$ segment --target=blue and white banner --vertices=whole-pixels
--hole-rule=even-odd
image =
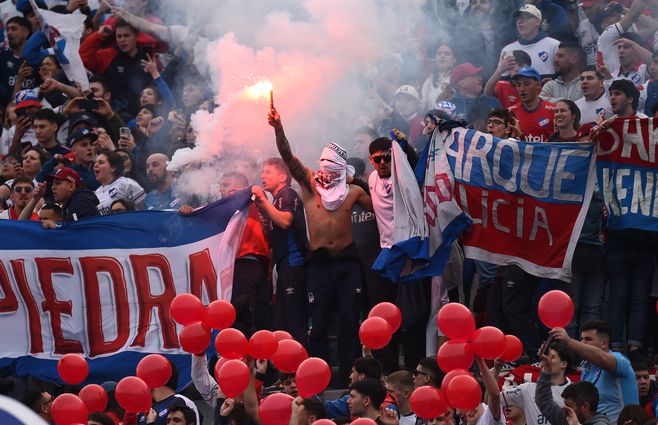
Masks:
[[[251,193],[248,189],[196,211],[190,217],[167,211],[146,211],[91,218],[67,224],[58,229],[45,230],[37,222],[0,220],[0,232],[3,236],[0,259],[0,356],[5,358],[0,367],[13,369],[17,375],[29,374],[56,381],[55,360],[65,353],[82,353],[90,359],[90,382],[113,380],[134,373],[134,365],[146,353],[180,355],[189,370],[189,358],[181,349],[177,338],[181,327],[170,318],[169,307],[176,294],[189,293],[196,295],[206,304],[217,299],[231,299],[233,266],[246,220]]]

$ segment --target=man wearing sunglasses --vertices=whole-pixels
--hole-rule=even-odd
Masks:
[[[10,208],[0,213],[0,219],[5,219],[18,220],[23,210],[32,199],[34,190],[34,184],[32,180],[23,177],[15,179],[12,185],[10,197],[12,204]],[[39,220],[38,214],[32,213],[31,218],[29,219],[37,221]]]

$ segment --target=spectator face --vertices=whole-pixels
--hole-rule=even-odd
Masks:
[[[636,64],[639,60],[638,55],[633,48],[632,49],[628,43],[620,42],[617,47],[618,47],[618,53],[620,65],[622,67],[630,67]]]
[[[482,93],[482,77],[479,75],[472,75],[464,78],[457,83],[459,89],[459,93],[466,96],[477,97]]]
[[[441,73],[445,73],[454,67],[456,62],[452,49],[447,45],[440,45],[436,51],[435,58],[435,64],[437,68]]]
[[[147,177],[150,183],[157,186],[165,181],[167,176],[166,165],[166,158],[162,155],[152,155],[147,159],[146,166]]]
[[[471,11],[472,15],[477,16],[484,16],[490,14],[491,7],[490,0],[471,0],[470,3]]]
[[[24,173],[29,176],[36,176],[39,172],[43,164],[42,165],[41,159],[38,153],[33,150],[29,150],[24,156],[22,164]]]
[[[110,184],[115,179],[114,175],[115,169],[111,167],[106,155],[102,154],[98,156],[98,157],[94,165],[94,170],[95,176],[97,181],[104,185]]]
[[[33,197],[33,186],[27,183],[17,183],[12,189],[10,197],[14,205],[16,205],[19,209],[23,209]]]
[[[523,103],[529,104],[537,100],[540,88],[541,87],[540,82],[532,78],[524,77],[518,77],[513,80],[513,82],[518,91],[519,97]]]
[[[141,106],[148,105],[155,105],[159,103],[160,103],[155,92],[153,88],[148,87],[143,90],[140,97],[140,104]]]
[[[526,40],[534,38],[538,33],[540,29],[541,25],[541,21],[534,16],[526,13],[521,13],[516,19],[516,24],[517,30],[521,38]]]
[[[589,100],[593,100],[599,97],[603,94],[604,90],[603,81],[598,79],[595,71],[585,71],[581,73],[580,81],[581,79],[581,89],[583,94],[585,98]]]
[[[427,421],[427,425],[453,425],[455,424],[454,417],[454,412],[451,408],[447,408],[445,413],[443,416],[439,416],[435,418],[430,419]]]
[[[350,385],[353,384],[363,378],[360,377],[361,374],[353,367],[352,366],[349,377]]]
[[[282,381],[283,393],[287,394],[291,396],[296,397],[298,394],[298,390],[296,385],[296,381],[294,376],[288,376],[287,378]]]
[[[123,159],[124,163],[124,170],[123,174],[124,176],[128,176],[132,173],[133,167],[132,161],[129,155],[124,152],[121,151],[117,152]]]
[[[186,128],[185,133],[186,143],[189,145],[195,144],[197,136],[196,132],[194,128],[190,123]]]
[[[597,15],[600,13],[603,7],[603,2],[599,1],[596,2],[591,5],[593,6],[587,7],[581,7],[583,11],[587,17],[590,22],[596,22]]]
[[[220,193],[222,197],[226,197],[234,194],[241,190],[246,188],[239,179],[232,177],[226,177],[221,180],[220,185]]]
[[[581,342],[599,348],[603,350],[608,350],[609,342],[607,338],[602,338],[594,328],[590,330],[586,330],[581,332]]]
[[[136,118],[136,122],[138,126],[146,128],[153,118],[153,113],[148,109],[144,108],[139,111],[139,112]]]
[[[50,220],[55,222],[59,222],[62,221],[62,217],[55,213],[55,211],[51,209],[42,209],[39,213],[39,220],[42,221]]]
[[[574,121],[575,117],[572,115],[571,111],[566,103],[562,102],[557,102],[554,115],[554,121],[556,129],[570,129],[574,128]]]
[[[52,78],[55,72],[57,71],[58,67],[55,61],[52,57],[46,57],[42,62],[39,69],[39,74],[42,81],[44,81],[49,78]]]
[[[514,407],[510,406],[511,407],[506,407],[504,410],[505,417],[506,417],[508,421],[513,422],[523,419],[524,421],[524,413],[522,409],[518,407]]]
[[[347,402],[350,413],[351,416],[362,417],[366,412],[366,408],[368,404],[369,398],[365,397],[355,390],[351,390]]]
[[[10,48],[15,49],[23,46],[25,42],[29,36],[29,30],[14,22],[13,22],[6,26],[7,38],[8,44]]]
[[[172,412],[167,415],[166,424],[169,425],[183,425],[187,424],[187,423],[184,416],[182,412],[178,411],[174,411],[176,412]]]
[[[650,375],[648,370],[636,370],[635,375],[636,379],[640,398],[646,397],[649,391],[651,382]]]
[[[621,14],[612,14],[612,15],[605,17],[601,22],[601,28],[604,29],[610,26],[615,24],[621,20],[622,16]]]
[[[78,141],[74,143],[71,149],[75,157],[77,162],[81,164],[88,164],[92,162],[94,157],[94,152],[93,145],[90,140],[90,139],[85,137]]]
[[[203,94],[202,90],[198,85],[192,84],[186,84],[183,90],[182,97],[183,105],[186,107],[191,107],[200,104],[203,99]]]
[[[622,91],[618,90],[611,90],[609,96],[612,112],[616,114],[624,116],[629,114],[632,110],[632,98],[625,95]]]
[[[410,397],[411,390],[407,388],[401,388],[395,385],[386,382],[385,386],[388,393],[393,395],[397,401],[403,401],[409,399]]]
[[[555,70],[558,75],[565,75],[569,73],[573,68],[575,60],[574,54],[573,56],[568,49],[559,48],[556,54],[554,62]]]
[[[32,31],[36,31],[40,28],[40,24],[39,21],[34,12],[31,12],[24,16],[30,22],[32,30]]]
[[[127,27],[118,27],[116,30],[116,40],[118,48],[121,52],[129,54],[134,53],[137,49],[137,40],[136,33],[131,28]]]
[[[477,414],[479,413],[477,408],[472,410],[467,410],[469,411],[459,409],[457,410],[457,414],[462,418],[463,422],[467,425],[475,425],[478,421],[481,415],[482,414]]]
[[[487,121],[487,133],[491,134],[496,137],[501,138],[507,138],[507,126],[505,122],[502,118],[495,116],[490,116]]]
[[[55,136],[57,132],[57,124],[46,120],[42,120],[38,119],[33,121],[33,127],[36,139],[40,143],[47,143],[51,141]]]
[[[436,127],[436,125],[430,118],[426,117],[425,117],[423,122],[424,124],[423,130],[423,134],[426,136],[430,136]]]
[[[91,82],[90,85],[90,89],[92,93],[95,98],[100,98],[104,99],[108,101],[111,97],[111,93],[105,91],[104,87],[101,83],[97,82]]]
[[[397,111],[404,117],[408,117],[412,115],[417,112],[419,104],[418,100],[412,96],[402,93],[395,96],[394,102],[394,106]]]
[[[427,386],[432,384],[432,379],[430,374],[419,364],[413,372],[415,389],[423,386]]]
[[[51,409],[54,398],[51,394],[47,392],[43,392],[42,395],[41,404],[37,413],[38,413],[46,417],[50,418],[51,414]]]
[[[575,413],[578,418],[580,423],[582,423],[586,422],[588,418],[584,415],[582,408],[582,406],[578,406],[578,405],[575,400],[570,399],[566,398],[568,399],[564,399],[564,405],[574,410]]]
[[[52,191],[54,200],[58,203],[65,203],[69,199],[76,189],[73,183],[66,181],[57,179],[53,179],[52,184]]]
[[[372,165],[377,172],[380,178],[387,178],[391,176],[391,150],[387,151],[377,151],[370,155],[369,159]]]
[[[552,374],[556,374],[560,371],[566,370],[567,365],[567,361],[562,361],[558,352],[550,348],[548,355],[548,362],[552,372]]]
[[[16,162],[14,158],[12,157],[7,157],[2,160],[2,168],[1,175],[4,180],[8,180],[13,178],[14,176],[14,165]]]
[[[275,166],[269,165],[265,165],[262,170],[261,179],[263,184],[263,188],[267,191],[274,193],[282,184],[285,185],[286,179],[285,173],[281,173]]]
[[[14,125],[16,123],[17,119],[16,113],[15,110],[15,104],[12,100],[7,106],[6,111],[6,115],[10,125]]]
[[[125,206],[120,202],[115,202],[111,207],[111,214],[116,214],[128,212]]]

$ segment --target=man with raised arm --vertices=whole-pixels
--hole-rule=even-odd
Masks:
[[[270,107],[268,120],[275,130],[277,148],[293,177],[299,183],[307,219],[310,252],[307,259],[307,292],[312,330],[309,339],[309,355],[329,360],[328,331],[333,304],[338,302],[339,362],[341,375],[347,378],[353,360],[361,355],[358,337],[358,324],[361,295],[363,291],[361,267],[357,251],[352,239],[351,228],[352,207],[357,203],[366,210],[372,211],[371,197],[359,186],[348,183],[347,168],[347,152],[335,143],[331,143],[324,148],[319,162],[320,170],[315,172],[304,166],[300,160],[293,155],[276,108]]]

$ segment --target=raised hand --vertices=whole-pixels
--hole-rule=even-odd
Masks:
[[[281,125],[281,118],[279,114],[276,109],[276,108],[272,107],[269,111],[268,116],[268,122],[271,126],[276,127],[282,126]]]

